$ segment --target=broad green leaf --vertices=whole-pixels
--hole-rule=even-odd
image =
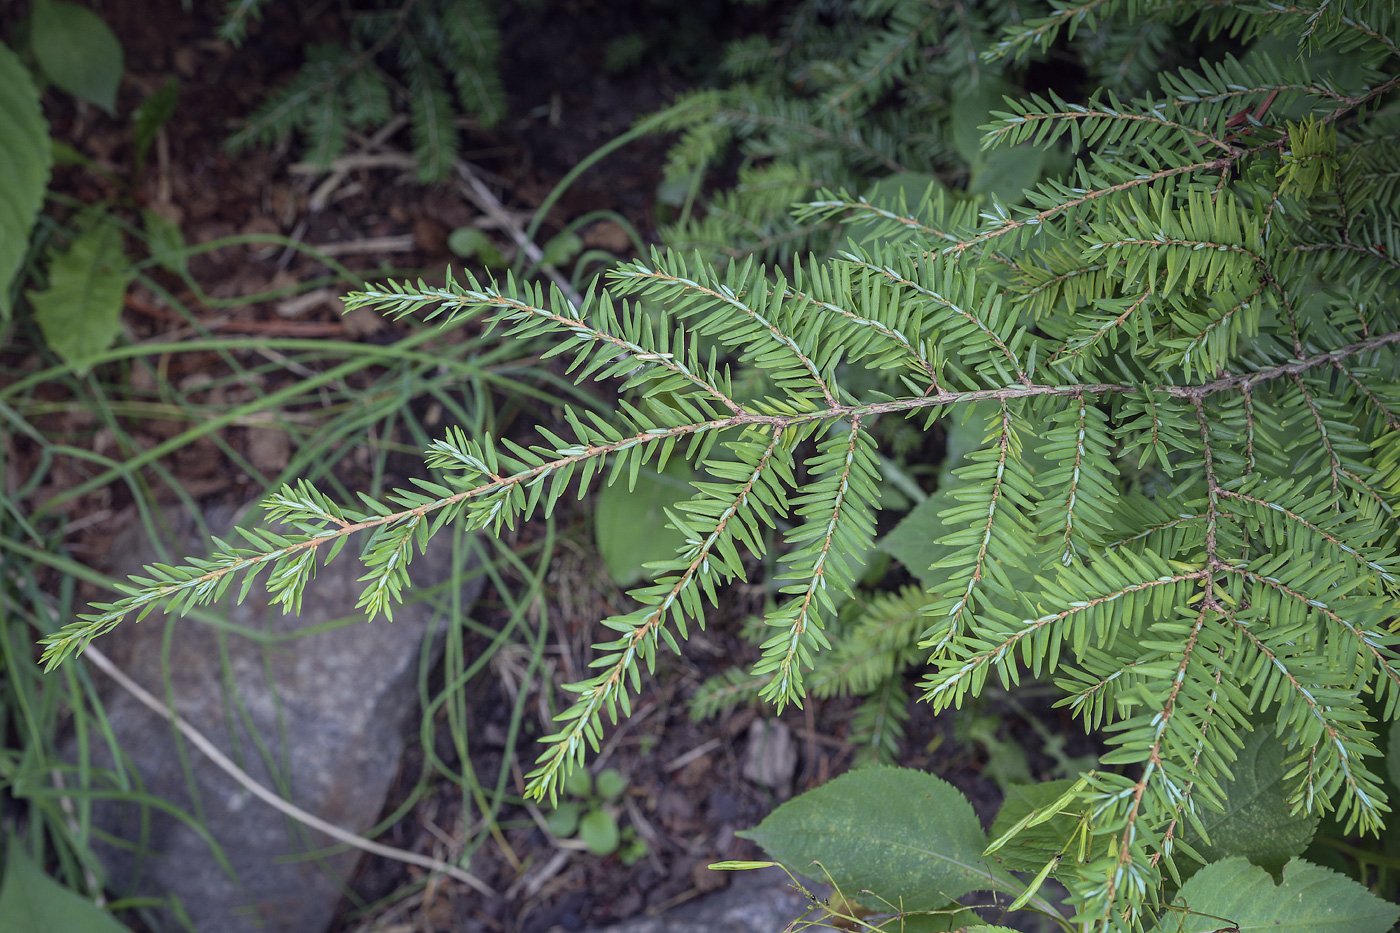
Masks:
[[[1071,860],[1077,857],[1072,845],[1065,851],[1080,823],[1078,812],[1064,811],[1036,825],[1025,826],[1001,848],[991,855],[1007,869],[1025,872],[1037,871],[1056,855],[1064,851]],[[1008,789],[1005,800],[992,825],[990,835],[993,840],[998,839],[1034,810],[1049,808],[1066,791],[1076,783],[1072,778],[1024,785],[1014,785]]]
[[[620,840],[620,835],[615,819],[608,813],[600,809],[595,809],[585,814],[579,824],[579,836],[594,854],[602,856],[610,855],[617,850]]]
[[[1199,806],[1198,815],[1210,840],[1208,846],[1188,821],[1183,838],[1209,863],[1230,856],[1242,856],[1276,875],[1290,857],[1301,854],[1311,842],[1319,821],[1319,815],[1290,815],[1285,780],[1285,750],[1270,729],[1258,728],[1246,736],[1235,763],[1231,767],[1235,779],[1225,786],[1226,798],[1224,812],[1217,813]]]
[[[0,126],[6,128],[0,134],[0,229],[0,320],[7,320],[11,314],[11,285],[28,249],[30,234],[43,202],[52,160],[48,128],[42,114],[38,91],[29,72],[10,49],[0,44]]]
[[[100,16],[85,7],[60,0],[40,0],[35,7],[32,19],[31,46],[44,74],[60,88],[113,114],[116,110],[116,97],[123,70],[123,51],[119,41]]]
[[[578,829],[582,807],[580,803],[573,801],[566,801],[561,803],[546,816],[546,824],[550,831],[555,837],[564,838],[571,837]]]
[[[582,239],[572,232],[565,232],[555,236],[544,245],[540,262],[545,265],[563,266],[573,259],[582,249],[584,245]]]
[[[95,904],[61,885],[40,870],[17,843],[12,842],[7,848],[5,876],[0,892],[0,933],[38,933],[42,931],[62,931],[66,933],[126,933],[127,929]]]
[[[474,227],[464,226],[453,230],[448,237],[447,244],[451,252],[464,259],[477,258],[482,264],[490,268],[497,268],[503,266],[505,262],[499,249],[486,233]]]
[[[893,926],[887,926],[880,928],[893,933],[952,933],[968,929],[970,924],[978,924],[981,919],[973,910],[954,903],[948,903],[941,910],[924,913],[911,913],[899,918]]]
[[[605,800],[614,800],[622,796],[627,786],[627,780],[617,769],[607,768],[599,772],[595,779],[595,785],[598,796]]]
[[[759,844],[773,859],[817,881],[831,880],[842,892],[872,891],[861,903],[877,908],[881,898],[906,910],[934,910],[973,890],[1020,890],[1014,881],[980,855],[988,841],[968,800],[951,785],[936,776],[912,769],[872,766],[843,775],[780,806],[754,829],[738,834]]]
[[[959,94],[953,104],[951,114],[951,141],[955,150],[969,166],[975,164],[982,155],[983,124],[987,124],[991,111],[1006,109],[1002,98],[1013,90],[999,77],[989,76],[974,86]]]
[[[595,539],[609,575],[618,586],[628,587],[648,576],[643,563],[672,555],[684,542],[684,535],[667,525],[665,510],[690,497],[693,491],[690,481],[694,474],[688,465],[678,457],[671,460],[662,474],[644,466],[639,469],[634,487],[630,491],[623,478],[601,491],[597,499],[595,519]]]
[[[1156,929],[1162,933],[1212,933],[1222,928],[1221,917],[1238,926],[1241,933],[1385,933],[1400,916],[1400,906],[1384,901],[1356,882],[1333,871],[1295,857],[1284,866],[1282,884],[1276,885],[1268,873],[1239,856],[1208,864],[1183,885],[1173,903],[1192,912],[1166,911]]]
[[[635,830],[628,826],[623,835],[628,840],[620,848],[618,853],[619,861],[625,866],[630,867],[648,855],[649,849],[645,839],[635,835]]]
[[[49,287],[42,291],[26,292],[35,310],[35,317],[48,344],[63,360],[79,372],[86,372],[91,359],[109,347],[117,335],[123,296],[132,273],[122,249],[121,230],[108,219],[100,217],[74,241],[69,249],[52,261],[49,270]]]
[[[1023,202],[1025,189],[1034,187],[1041,178],[1048,150],[1025,145],[1012,148],[1004,148],[982,153],[972,166],[967,193],[973,195],[990,194],[1003,204],[1010,205]]]
[[[933,587],[942,577],[931,570],[934,564],[949,556],[954,550],[938,541],[951,530],[944,525],[939,513],[954,506],[956,502],[951,497],[951,489],[940,488],[909,512],[879,543],[880,548],[901,562],[910,573],[916,576],[925,589]],[[1033,583],[1028,573],[1026,583]]]
[[[577,797],[588,797],[592,795],[593,789],[593,777],[585,768],[576,768],[569,773],[563,788],[565,792]]]

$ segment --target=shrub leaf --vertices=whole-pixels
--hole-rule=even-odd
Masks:
[[[1284,867],[1282,883],[1276,886],[1267,872],[1238,856],[1207,865],[1183,885],[1175,902],[1186,906],[1193,913],[1171,916],[1157,929],[1193,933],[1213,933],[1221,927],[1220,918],[1227,919],[1243,933],[1268,929],[1272,933],[1301,933],[1324,930],[1330,933],[1385,933],[1400,916],[1400,906],[1383,901],[1358,883],[1331,870],[1295,857]]]
[[[56,258],[49,268],[49,287],[42,291],[31,290],[27,294],[34,307],[36,319],[49,346],[66,362],[84,373],[93,358],[109,347],[117,335],[123,296],[132,272],[122,249],[120,230],[108,220],[99,219],[73,242],[69,250]]]
[[[820,882],[829,878],[843,893],[872,892],[868,904],[875,907],[881,897],[907,911],[934,910],[973,890],[1020,890],[1021,886],[981,855],[988,841],[969,802],[955,787],[933,775],[910,769],[874,766],[848,773],[780,806],[754,829],[738,834],[757,842],[774,859]]]
[[[112,114],[116,113],[116,97],[123,69],[123,51],[119,41],[101,17],[90,10],[73,3],[46,0],[35,5],[32,21],[31,47],[45,75],[63,90]]]
[[[73,933],[126,933],[127,929],[93,903],[59,884],[41,871],[18,845],[13,842],[8,846],[4,884],[0,888],[0,933],[29,933],[40,930],[69,931]]]
[[[10,286],[25,256],[31,231],[42,204],[52,161],[48,130],[42,114],[38,91],[29,72],[10,49],[0,44],[0,125],[7,128],[0,136],[0,162],[5,168],[0,174],[0,320],[7,320],[11,313]]]

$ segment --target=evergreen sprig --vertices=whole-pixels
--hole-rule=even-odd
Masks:
[[[531,796],[552,798],[612,722],[627,714],[662,645],[678,653],[725,583],[746,575],[749,558],[775,557],[780,568],[756,666],[707,689],[707,708],[757,696],[781,709],[812,692],[868,695],[856,725],[876,755],[889,753],[902,721],[902,670],[912,651],[927,661],[921,697],[939,710],[1030,676],[1053,681],[1068,712],[1104,734],[1111,750],[1073,792],[1080,853],[1055,863],[1086,929],[1132,929],[1197,853],[1184,834],[1225,798],[1244,731],[1269,727],[1287,747],[1287,791],[1298,812],[1333,812],[1348,831],[1380,833],[1391,807],[1377,765],[1377,722],[1400,718],[1396,507],[1400,505],[1400,290],[1393,255],[1400,202],[1387,178],[1396,136],[1398,78],[1366,70],[1395,56],[1394,36],[1367,24],[1361,8],[1211,8],[1144,2],[1056,5],[1018,26],[992,55],[1029,52],[1078,22],[1121,30],[1189,18],[1205,33],[1281,34],[1324,57],[1260,68],[1232,61],[1168,75],[1152,90],[1077,104],[1050,96],[1012,104],[986,128],[988,148],[1068,137],[1085,150],[1074,167],[1041,180],[1018,207],[989,196],[956,198],[930,177],[924,196],[851,194],[823,177],[793,221],[863,224],[842,252],[767,269],[739,250],[720,264],[666,250],[618,267],[577,306],[532,284],[449,278],[444,287],[399,283],[351,295],[346,305],[452,321],[483,313],[509,339],[546,337],[577,378],[612,379],[627,389],[613,418],[565,410],[565,432],[541,428],[534,446],[451,431],[428,451],[435,478],[352,510],[299,483],[272,498],[269,513],[289,531],[259,530],[181,567],[151,566],[126,592],[45,641],[52,666],[122,620],[162,604],[181,612],[265,571],[274,594],[293,606],[318,562],[364,530],[365,609],[387,614],[406,582],[406,563],[448,521],[500,531],[587,490],[681,455],[702,471],[691,496],[667,514],[685,543],[652,563],[653,580],[630,591],[637,608],[600,622],[610,633],[527,780]],[[926,427],[978,404],[981,442],[944,476],[943,510],[921,529],[942,548],[932,566],[911,566],[930,586],[875,601],[858,591],[887,472],[879,456],[880,424],[904,418]],[[866,42],[866,69],[823,77],[833,121],[882,86],[868,70],[901,56]],[[1362,77],[1342,88],[1313,73],[1330,53],[1355,57]],[[735,367],[765,376],[756,398],[736,391]]]
[[[235,151],[251,146],[283,144],[298,134],[306,141],[305,161],[325,169],[342,153],[348,132],[370,132],[388,123],[397,108],[406,111],[419,177],[424,182],[442,181],[451,174],[461,144],[455,121],[462,115],[473,117],[483,126],[492,127],[504,116],[504,94],[496,64],[500,44],[495,5],[487,0],[400,0],[356,15],[349,43],[315,43],[306,48],[307,63],[285,84],[273,91],[226,144]],[[231,0],[220,35],[240,43],[250,17],[258,17],[264,0]]]

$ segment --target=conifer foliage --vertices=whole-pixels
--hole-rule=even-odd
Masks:
[[[1327,2],[1312,6],[1054,0],[994,23],[996,43],[949,29],[941,4],[873,2],[866,13],[908,41],[858,47],[865,71],[846,75],[823,104],[837,118],[924,64],[918,50],[967,38],[963,85],[1070,40],[1119,52],[1141,37],[1123,81],[1155,84],[1125,97],[1105,88],[1074,102],[1051,92],[1008,99],[985,116],[981,146],[1047,167],[1021,203],[926,180],[923,197],[828,188],[796,206],[794,224],[838,222],[860,233],[834,253],[767,268],[745,246],[720,263],[667,250],[620,266],[578,307],[534,284],[453,276],[443,286],[400,282],[351,295],[346,304],[458,323],[484,314],[509,340],[544,336],[579,379],[613,379],[626,391],[614,417],[566,410],[567,434],[541,428],[537,446],[450,431],[427,452],[436,479],[351,508],[301,483],[270,498],[267,514],[293,531],[256,530],[182,566],[152,566],[127,592],[47,640],[46,659],[55,665],[125,618],[163,604],[180,611],[258,580],[293,608],[317,565],[361,532],[368,612],[390,616],[412,558],[449,521],[496,532],[551,509],[560,497],[684,457],[704,473],[669,519],[686,543],[657,559],[633,611],[601,621],[609,634],[529,778],[530,793],[549,798],[630,706],[662,647],[679,652],[724,583],[747,576],[748,558],[780,554],[757,666],[719,686],[784,708],[812,692],[900,692],[890,666],[923,659],[922,698],[938,709],[960,706],[994,680],[1011,688],[1031,676],[1059,686],[1063,706],[1111,747],[1058,808],[1082,810],[1079,845],[1054,858],[1084,928],[1135,928],[1204,851],[1205,815],[1224,804],[1246,733],[1267,729],[1283,744],[1288,806],[1298,814],[1331,814],[1349,831],[1379,834],[1390,812],[1377,726],[1400,718],[1396,511],[1400,504],[1400,188],[1399,33],[1389,3]],[[821,666],[876,540],[875,521],[886,479],[878,425],[903,418],[925,431],[972,408],[977,442],[946,478],[941,510],[915,530],[937,543],[936,561],[908,569],[928,586],[859,599],[869,654],[845,640]],[[1287,54],[1228,55],[1155,75],[1153,67],[1170,35],[1229,36],[1237,48],[1287,49]],[[760,394],[738,392],[735,373],[758,371],[766,381]]]
[[[504,115],[504,95],[496,65],[500,42],[492,0],[398,0],[354,15],[350,43],[322,42],[307,47],[305,65],[286,83],[273,92],[228,141],[230,149],[284,143],[298,135],[305,142],[305,161],[326,168],[343,150],[347,133],[374,131],[388,123],[396,112],[406,111],[419,177],[426,183],[448,178],[460,147],[458,116],[474,117],[482,126],[494,126]],[[238,43],[243,40],[250,19],[260,16],[265,0],[231,0],[220,35]]]

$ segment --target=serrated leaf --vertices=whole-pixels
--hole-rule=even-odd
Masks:
[[[31,47],[44,74],[60,88],[113,114],[116,110],[116,97],[123,70],[123,52],[120,42],[99,15],[84,7],[60,0],[43,0],[35,5],[31,26]]]
[[[0,133],[0,189],[0,320],[7,320],[12,313],[10,291],[13,279],[27,251],[31,231],[42,205],[52,162],[52,154],[47,124],[43,118],[38,91],[29,72],[10,49],[0,44],[0,125],[6,129]]]
[[[1210,839],[1208,846],[1188,821],[1184,835],[1185,841],[1199,852],[1208,863],[1232,856],[1241,856],[1276,874],[1291,857],[1301,854],[1311,842],[1319,821],[1317,813],[1290,815],[1285,778],[1285,749],[1269,729],[1259,728],[1244,737],[1244,743],[1232,768],[1234,780],[1225,786],[1226,799],[1224,812],[1217,813],[1202,807],[1197,813]]]
[[[0,889],[0,933],[35,933],[39,931],[64,931],[68,933],[127,933],[127,928],[93,903],[61,885],[44,873],[13,840],[8,847],[4,882]]]
[[[1267,872],[1239,856],[1208,864],[1183,885],[1173,902],[1195,913],[1173,913],[1156,929],[1165,933],[1213,933],[1222,927],[1218,917],[1227,919],[1244,933],[1267,930],[1276,933],[1385,933],[1400,916],[1400,906],[1384,901],[1353,880],[1297,857],[1284,866],[1282,883],[1276,886]]]
[[[597,501],[595,519],[595,539],[609,575],[618,586],[629,586],[645,578],[647,574],[643,563],[672,555],[684,542],[684,535],[666,525],[665,510],[690,497],[693,491],[691,483],[694,473],[681,458],[673,458],[661,474],[645,466],[639,469],[634,487],[630,491],[622,478],[600,491]]]
[[[780,806],[752,830],[738,834],[759,844],[774,859],[816,881],[826,881],[825,872],[842,892],[871,891],[862,902],[874,908],[881,897],[908,910],[934,910],[973,890],[1020,890],[1018,885],[981,855],[988,841],[969,802],[956,788],[936,776],[911,769],[872,766],[843,775]]]
[[[123,250],[120,229],[107,218],[99,218],[73,242],[68,251],[55,258],[49,267],[49,286],[46,290],[26,292],[35,312],[35,318],[50,348],[78,372],[87,372],[90,360],[110,346],[118,333],[123,296],[132,274]]]

